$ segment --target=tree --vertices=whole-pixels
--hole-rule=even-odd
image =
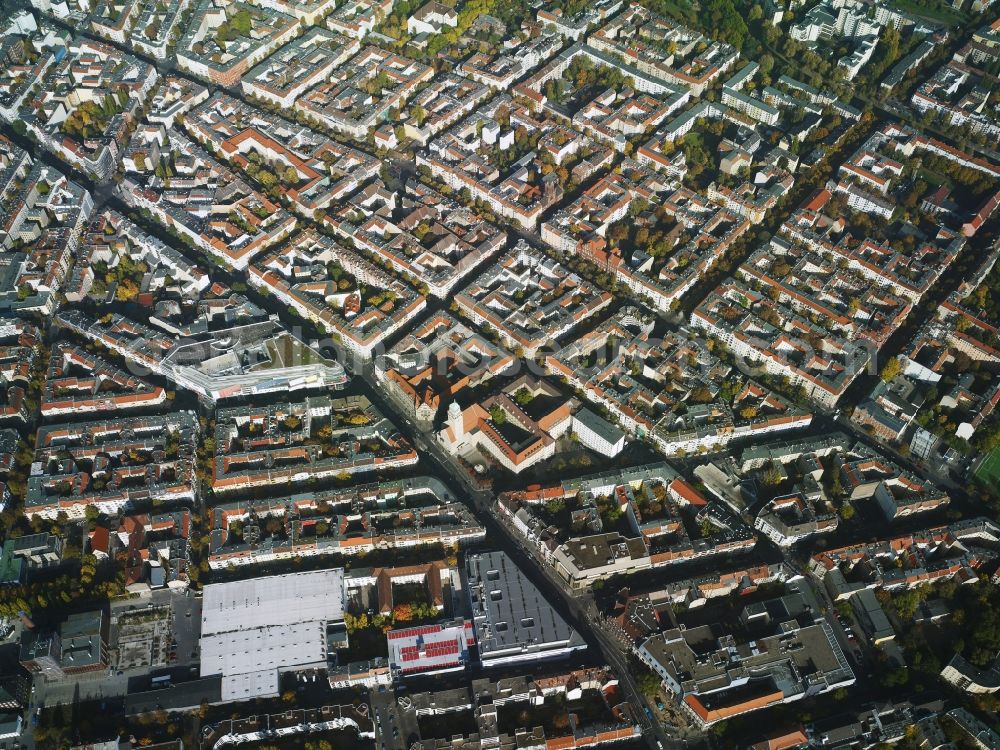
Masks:
[[[784,477],[784,474],[780,465],[772,461],[766,467],[761,470],[760,475],[761,482],[766,486],[775,486],[781,483]]]
[[[128,302],[134,300],[138,295],[139,291],[138,287],[134,281],[130,279],[126,279],[118,285],[115,295],[117,300],[121,302]]]
[[[880,680],[883,687],[901,687],[905,685],[909,682],[909,670],[905,667],[901,667],[891,671],[883,676]]]
[[[892,381],[901,371],[901,363],[899,358],[894,357],[886,362],[881,371],[880,376],[883,381],[887,383]]]
[[[657,694],[661,687],[661,681],[659,677],[649,669],[641,668],[635,671],[636,684],[645,697],[650,698]]]
[[[246,37],[250,35],[252,24],[252,18],[249,12],[245,10],[239,10],[230,21],[230,26],[242,36]]]
[[[261,185],[266,189],[272,188],[277,185],[278,179],[274,174],[262,168],[258,173],[257,178]]]
[[[712,401],[713,397],[710,389],[706,386],[697,386],[689,393],[689,400],[693,403],[708,403]]]
[[[749,31],[745,21],[732,0],[709,0],[705,7],[707,14],[707,25],[714,36],[731,44],[738,49],[742,49],[744,42]]]
[[[564,93],[564,85],[561,78],[557,78],[553,79],[549,79],[544,85],[543,92],[548,100],[558,103],[563,99]]]
[[[900,37],[900,33],[893,24],[887,24],[884,32],[882,41],[885,46],[885,54],[884,58],[886,66],[897,60],[899,53]]]
[[[404,623],[412,620],[414,615],[412,605],[407,603],[402,603],[395,606],[393,610],[393,620],[397,623]]]

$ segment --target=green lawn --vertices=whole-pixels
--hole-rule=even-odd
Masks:
[[[263,363],[256,368],[261,370],[282,368],[300,365],[325,364],[330,364],[330,362],[304,344],[290,336],[282,336],[278,338],[266,341],[265,345],[270,357],[270,363]]]
[[[937,187],[945,185],[953,189],[954,185],[950,179],[938,172],[929,170],[921,166],[917,171],[916,178],[924,180],[931,186]]]
[[[989,485],[1000,486],[1000,448],[996,448],[982,461],[976,471],[976,477],[981,481]]]
[[[894,0],[893,4],[901,10],[908,11],[932,20],[936,20],[951,26],[959,25],[966,20],[965,15],[942,3],[932,5],[923,3],[916,0]]]

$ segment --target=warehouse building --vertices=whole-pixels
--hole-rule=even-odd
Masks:
[[[327,667],[327,653],[339,648],[346,636],[344,625],[344,569],[318,571],[264,577],[204,586],[201,643],[201,677],[222,676],[222,700],[226,702],[279,695],[279,675],[284,672]]]
[[[563,657],[587,647],[582,638],[552,607],[543,595],[504,552],[495,551],[468,555],[466,559],[466,588],[469,596],[480,660],[484,666],[488,666]]]

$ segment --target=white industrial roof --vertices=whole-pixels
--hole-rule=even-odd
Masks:
[[[343,620],[344,606],[343,568],[263,577],[204,586],[202,610],[202,636],[273,626],[286,626],[298,623],[315,622],[337,622]]]
[[[237,700],[275,695],[278,691],[278,674],[284,670],[326,665],[327,655],[327,624],[342,622],[344,610],[343,568],[273,576],[209,585],[204,588],[202,613],[201,676],[222,675],[222,700]]]
[[[237,701],[260,697],[278,696],[278,682],[279,676],[276,670],[263,671],[224,677],[221,684],[221,699],[225,702]]]
[[[220,674],[227,676],[313,664],[326,664],[326,623],[314,621],[283,626],[271,626],[206,636],[201,638],[201,671],[204,676]]]

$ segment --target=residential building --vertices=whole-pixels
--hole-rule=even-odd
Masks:
[[[417,181],[408,181],[397,189],[390,189],[380,180],[375,180],[336,211],[329,211],[323,222],[358,249],[379,259],[409,280],[415,286],[436,297],[443,298],[451,294],[459,282],[484,261],[496,255],[507,243],[506,233],[483,219],[474,209],[466,208]]]
[[[55,681],[73,677],[77,675],[105,671],[108,667],[108,631],[109,623],[107,614],[103,609],[69,615],[57,628],[50,630],[25,630],[22,634],[20,648],[20,662],[25,669],[34,674],[43,676],[47,680]]]
[[[236,0],[195,0],[191,21],[177,43],[176,54],[178,65],[182,70],[223,87],[236,87],[243,75],[273,52],[287,43],[301,32],[297,18],[261,4],[253,5]]]
[[[197,421],[191,411],[177,411],[162,416],[120,417],[113,420],[79,422],[42,426],[38,431],[31,474],[28,478],[25,500],[25,514],[52,519],[63,512],[76,519],[84,517],[86,508],[91,505],[103,513],[115,514],[135,502],[180,503],[194,499],[194,445],[198,430]]]
[[[590,27],[606,20],[611,17],[620,10],[623,4],[622,0],[600,0],[589,5],[583,10],[572,16],[565,14],[560,8],[552,9],[542,8],[537,11],[536,18],[538,23],[575,42],[579,42],[586,34]]]
[[[505,43],[503,49],[494,54],[477,51],[459,66],[460,72],[467,77],[485,85],[494,90],[505,91],[511,90],[516,82],[537,66],[557,53],[563,45],[563,40],[554,34],[544,33],[538,36],[521,41],[512,40]]]
[[[111,45],[86,39],[70,42],[58,63],[48,68],[40,94],[22,107],[17,116],[43,147],[100,181],[108,180],[115,170],[120,153],[124,150],[129,132],[158,80],[158,75],[154,66],[122,53]],[[61,80],[67,85],[54,85]]]
[[[166,4],[158,0],[144,0],[140,5],[140,9],[129,37],[128,42],[135,50],[160,60],[166,60],[171,50],[173,39],[179,32],[179,25],[184,17],[184,13],[190,5],[191,0],[175,0]]]
[[[536,227],[543,212],[561,199],[570,173],[580,182],[612,162],[613,151],[546,116],[538,116],[532,110],[513,102],[509,94],[503,93],[482,105],[468,117],[432,139],[426,149],[417,152],[417,165],[427,167],[435,177],[459,192],[467,190],[472,197],[485,202],[495,213],[530,229]],[[559,170],[553,171],[545,164],[550,161],[565,170],[565,178]],[[501,160],[496,157],[499,151],[509,154]],[[518,132],[528,132],[528,137],[516,138]]]
[[[656,14],[641,6],[634,4],[612,18],[597,31],[587,36],[587,44],[598,51],[620,58],[632,60],[638,69],[646,75],[689,90],[692,97],[700,97],[707,87],[735,65],[739,53],[729,44],[709,40],[697,32]],[[672,54],[666,51],[672,46],[676,49]]]
[[[571,429],[584,446],[602,455],[612,458],[618,455],[625,447],[625,433],[621,430],[589,409],[584,407],[574,413]]]
[[[338,338],[345,349],[369,359],[378,346],[416,316],[426,305],[425,298],[378,266],[310,227],[292,237],[274,251],[261,257],[249,268],[249,280],[252,285],[271,294],[306,318]]]
[[[611,303],[612,297],[519,239],[517,245],[486,270],[455,297],[455,303],[478,325],[486,325],[498,332],[505,346],[530,358],[543,345],[551,343]]]
[[[740,283],[726,283],[710,293],[691,315],[691,323],[724,343],[733,354],[760,365],[768,374],[787,377],[792,386],[801,386],[807,395],[823,407],[832,408],[868,363],[870,352],[853,339],[831,337],[830,332],[790,309],[779,308],[771,299]]]
[[[5,251],[0,262],[0,310],[18,313],[36,312],[45,315],[51,314],[56,305],[56,295],[67,279],[71,261],[77,250],[81,234],[93,209],[93,201],[88,191],[53,168],[39,162],[32,165],[20,149],[11,147],[3,158],[5,180],[3,187],[6,209],[0,227],[0,246]]]
[[[996,660],[982,669],[970,663],[960,654],[956,653],[941,671],[941,678],[960,689],[972,694],[993,694],[1000,691],[1000,664]]]
[[[431,83],[410,100],[408,107],[408,117],[404,120],[403,127],[406,137],[412,139],[421,146],[426,146],[431,138],[455,124],[478,106],[490,96],[490,89],[484,83],[452,73],[435,77]],[[408,22],[413,20],[412,15]]]
[[[993,559],[994,553],[990,546],[1000,535],[1000,529],[985,518],[965,520],[888,539],[831,549],[812,555],[810,571],[822,581],[834,600],[848,599],[861,589],[870,588],[898,591],[931,584],[937,581],[954,580],[961,584],[972,583],[980,579],[975,569],[984,560]],[[866,572],[863,579],[856,578],[852,573],[860,565]]]
[[[374,46],[367,46],[352,58],[335,69],[330,76],[310,89],[295,101],[295,110],[329,128],[346,134],[360,141],[364,141],[372,129],[387,117],[389,110],[402,107],[423,83],[430,81],[434,73],[433,68]]]
[[[791,546],[812,536],[835,531],[838,524],[838,517],[835,511],[824,503],[815,503],[801,492],[795,492],[776,497],[763,506],[756,517],[754,525],[780,546]]]
[[[407,33],[414,35],[427,35],[440,33],[447,28],[455,28],[458,24],[458,13],[453,7],[445,5],[437,0],[431,0],[409,15],[407,19]]]
[[[169,181],[159,180],[154,173],[161,165],[146,158],[138,159],[127,157],[125,162],[132,165],[119,189],[125,204],[140,210],[148,210],[158,222],[168,227],[200,249],[237,269],[245,269],[253,256],[288,237],[296,226],[296,218],[176,130],[167,130],[165,141],[159,150],[161,154],[176,154],[173,160],[176,175]],[[145,151],[148,147],[138,133],[132,144]]]
[[[751,529],[721,504],[709,501],[666,464],[660,463],[566,481],[560,484],[507,493],[499,496],[496,507],[501,518],[529,543],[538,547],[540,554],[573,589],[584,589],[611,576],[682,563],[697,559],[741,553],[753,549],[757,539]],[[571,533],[545,522],[533,513],[536,506],[560,500],[573,507],[570,518],[588,534]],[[626,520],[632,535],[605,531],[601,515],[601,507],[617,510]]]
[[[375,359],[375,376],[386,390],[408,414],[422,424],[429,423],[463,390],[476,387],[494,377],[510,371],[516,364],[510,353],[445,312],[438,312],[418,326],[384,354]]]
[[[244,95],[255,97],[288,111],[292,108],[296,100],[306,89],[328,77],[334,69],[359,51],[360,42],[320,28],[314,28],[277,51],[242,76],[240,83]]]
[[[474,464],[483,459],[494,461],[510,472],[518,473],[555,455],[556,439],[568,431],[571,424],[571,406],[555,388],[542,380],[526,375],[507,386],[501,392],[463,410],[456,400],[450,403],[444,428],[438,434],[438,439],[451,454],[471,459]],[[528,404],[521,406],[522,393]],[[531,402],[536,402],[540,407],[532,409]]]
[[[390,14],[394,5],[394,0],[348,0],[333,12],[327,19],[327,26],[332,30],[356,39],[364,39],[374,28],[380,22]]]
[[[188,132],[209,150],[226,158],[228,162],[262,184],[267,181],[301,213],[320,219],[320,212],[336,205],[378,173],[379,163],[374,157],[333,140],[307,127],[254,107],[224,94],[219,93],[187,114],[185,125]],[[232,259],[233,264],[242,267],[244,253]],[[258,209],[254,215],[258,219],[268,212]],[[238,227],[252,231],[254,225]]]
[[[287,486],[313,480],[328,479],[345,474],[365,473],[397,466],[409,466],[417,463],[417,454],[406,438],[363,396],[333,399],[328,396],[315,396],[304,401],[263,406],[231,407],[217,410],[215,440],[216,452],[212,483],[215,494],[220,495],[262,487]],[[330,442],[324,445],[317,444],[310,438],[328,433]]]
[[[854,684],[855,676],[829,624],[823,619],[803,624],[793,619],[776,624],[775,633],[746,642],[737,641],[733,634],[715,631],[710,625],[667,630],[645,641],[638,649],[639,656],[657,675],[692,720],[700,727],[707,727],[732,717],[828,692]]]
[[[327,555],[355,556],[381,549],[406,549],[439,544],[446,548],[455,549],[485,538],[485,531],[463,504],[444,500],[447,494],[442,483],[429,477],[417,477],[412,479],[357,485],[349,490],[294,494],[286,499],[234,501],[216,505],[211,509],[212,526],[209,549],[209,564],[212,569],[224,569],[230,566],[257,565],[294,558]]]

